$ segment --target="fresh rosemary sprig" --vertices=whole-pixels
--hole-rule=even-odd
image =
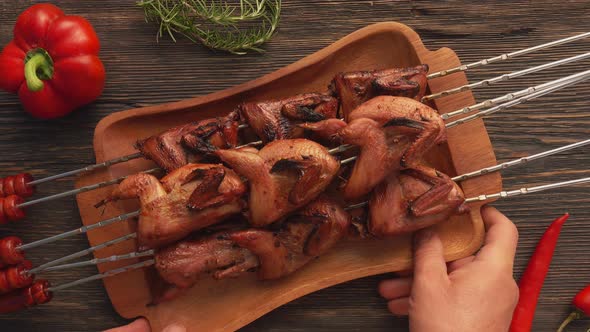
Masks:
[[[137,3],[145,10],[146,20],[159,23],[158,38],[162,37],[164,33],[168,33],[172,39],[176,42],[175,34],[181,34],[195,42],[200,42],[211,49],[227,51],[236,54],[245,54],[250,51],[263,52],[261,45],[270,39],[276,30],[279,22],[281,7],[281,0],[240,0],[238,5],[231,5],[225,0],[216,1],[196,0],[142,0]]]

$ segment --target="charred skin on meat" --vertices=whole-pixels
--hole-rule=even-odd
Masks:
[[[306,139],[275,140],[259,150],[252,148],[221,150],[216,152],[223,162],[249,180],[250,190],[248,204],[249,208],[248,217],[252,226],[257,227],[262,227],[277,221],[288,214],[304,206],[320,195],[332,181],[339,170],[340,164],[328,151],[324,146]]]
[[[135,143],[135,148],[139,150],[145,158],[152,160],[159,166],[169,172],[179,168],[189,163],[203,162],[207,157],[211,157],[211,152],[220,148],[229,148],[237,146],[238,142],[238,135],[239,115],[236,110],[224,117],[204,120],[187,124],[172,128],[161,133],[139,141]]]
[[[229,230],[210,235],[192,237],[160,250],[155,254],[155,266],[160,276],[170,285],[170,289],[158,298],[156,302],[170,299],[179,294],[181,290],[191,287],[203,277],[209,275],[216,279],[235,278],[249,272],[257,271],[257,277],[262,280],[275,279],[290,275],[314,259],[330,250],[347,232],[350,225],[350,217],[339,204],[325,197],[321,197],[286,219],[276,231],[261,229]]]
[[[349,113],[366,101],[380,95],[401,96],[420,100],[425,94],[427,83],[427,79],[428,65],[423,64],[413,67],[366,71],[349,72],[337,74],[330,85],[330,90],[341,100],[341,115],[347,121],[349,121]]]
[[[381,182],[390,174],[406,168],[411,168],[421,163],[423,155],[435,145],[446,141],[446,128],[442,119],[435,110],[413,99],[403,97],[385,96],[378,96],[362,104],[349,114],[349,123],[336,119],[332,119],[310,124],[303,124],[302,126],[334,141],[359,146],[360,152],[344,188],[344,197],[348,200],[355,200],[370,193],[373,188]]]
[[[315,122],[336,117],[339,105],[338,99],[326,94],[314,93],[307,93],[281,99],[258,102],[251,102],[245,103],[239,106],[239,111],[242,118],[248,123],[250,127],[262,141],[266,143],[270,141],[303,137],[304,132],[296,125],[305,122]]]
[[[138,226],[138,242],[141,248],[157,248],[181,239],[195,231],[219,222],[233,215],[239,214],[245,206],[245,202],[241,199],[247,190],[246,186],[235,172],[218,164],[188,164],[172,172],[160,180],[149,174],[142,173],[129,176],[116,188],[104,202],[124,199],[139,198],[141,209]]]
[[[392,174],[373,191],[369,204],[369,212],[368,229],[371,234],[378,237],[386,237],[413,232],[419,229],[425,228],[449,219],[452,215],[468,213],[469,209],[465,202],[464,194],[460,187],[448,176],[429,167],[419,166],[415,168],[403,170],[398,174]]]

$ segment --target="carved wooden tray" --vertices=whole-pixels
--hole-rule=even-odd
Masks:
[[[411,268],[411,237],[404,236],[387,240],[345,240],[328,253],[287,278],[264,282],[256,281],[253,275],[241,279],[217,281],[204,279],[178,299],[155,306],[146,306],[151,300],[150,288],[154,273],[153,268],[133,271],[105,279],[104,283],[115,310],[124,317],[146,316],[155,332],[172,322],[182,323],[191,331],[225,331],[236,330],[279,306],[308,293],[356,278]],[[103,119],[95,129],[94,146],[97,162],[135,152],[132,146],[135,141],[179,124],[225,114],[233,109],[239,102],[280,97],[306,92],[323,91],[336,72],[410,66],[422,63],[429,64],[432,72],[457,66],[461,63],[452,50],[445,48],[434,51],[427,50],[416,33],[405,25],[389,22],[368,26],[349,35],[320,51],[268,75],[232,88],[208,95],[171,103],[129,110],[113,114]],[[448,144],[430,152],[428,158],[433,165],[450,175],[454,175],[496,164],[495,156],[483,122],[479,120],[448,130]],[[447,261],[473,254],[482,244],[484,229],[478,205],[473,205],[471,214],[452,219],[435,227],[443,239]],[[77,198],[82,221],[86,225],[136,209],[138,205],[128,202],[111,205],[104,214],[92,206],[107,195],[112,187],[81,194]],[[79,186],[107,180],[146,169],[152,165],[149,161],[138,159],[83,176],[76,182]],[[130,220],[92,231],[87,235],[92,246],[134,231],[136,221]],[[501,179],[497,173],[463,182],[462,186],[468,198],[477,194],[496,192],[501,189]],[[438,100],[436,105],[441,114],[475,103],[469,91]],[[429,88],[433,93],[467,83],[464,73],[457,73],[446,77],[430,80]],[[131,240],[95,253],[97,257],[136,251],[136,243]],[[100,265],[98,270],[103,271],[133,263],[127,261]]]

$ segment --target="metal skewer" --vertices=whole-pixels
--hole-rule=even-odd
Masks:
[[[590,177],[560,182],[550,184],[531,187],[524,187],[516,190],[508,191],[502,191],[497,193],[491,194],[485,194],[475,197],[465,199],[467,203],[481,201],[498,198],[498,199],[522,195],[532,193],[544,191],[557,188],[565,187],[582,184],[590,183]]]
[[[450,128],[483,117],[516,105],[526,102],[545,95],[571,85],[573,85],[586,80],[590,78],[590,70],[588,70],[583,72],[566,77],[566,78],[557,80],[552,82],[563,81],[559,83],[551,85],[551,87],[541,90],[538,89],[539,85],[533,88],[536,92],[527,95],[482,111],[476,113],[466,117],[447,123],[445,127]]]
[[[139,210],[124,214],[105,220],[99,222],[91,225],[85,226],[63,233],[43,239],[19,246],[17,250],[23,251],[27,250],[49,243],[65,238],[78,234],[82,234],[94,229],[106,226],[116,222],[122,221],[130,218],[138,216],[140,214],[140,210]]]
[[[127,254],[117,255],[113,255],[108,257],[102,258],[95,258],[90,260],[72,263],[55,266],[45,268],[44,270],[45,272],[60,270],[74,268],[86,266],[96,265],[108,262],[112,262],[142,257],[153,256],[156,250],[149,250],[138,252],[132,252]]]
[[[91,281],[101,279],[119,274],[133,270],[143,268],[155,264],[155,259],[151,259],[145,261],[119,268],[108,271],[88,277],[71,282],[56,286],[50,287],[47,290],[51,292],[62,290],[68,288]]]
[[[125,254],[118,255],[114,255],[103,258],[97,258],[89,260],[72,263],[57,265],[53,265],[40,270],[37,268],[29,271],[29,274],[37,273],[40,271],[47,272],[74,268],[86,266],[97,265],[107,262],[113,262],[135,258],[152,256],[155,254],[155,250],[151,249],[152,250],[143,251],[139,252],[137,251]],[[132,233],[130,234],[136,235],[136,233]]]
[[[555,46],[564,44],[589,37],[590,37],[590,32],[586,32],[581,34],[546,43],[532,47],[508,53],[467,64],[433,73],[429,74],[426,78],[431,79],[436,78],[463,71],[502,61],[512,59],[519,56]]]
[[[583,77],[584,77],[589,73],[586,71],[571,75],[555,80],[551,81],[532,87],[527,88],[513,93],[509,93],[499,97],[491,99],[447,113],[441,115],[442,119],[445,120],[464,114],[472,112],[482,108],[487,108],[525,96],[541,90],[556,86],[556,85]]]
[[[35,180],[28,183],[29,186],[35,185],[69,176],[78,174],[84,172],[90,171],[101,168],[108,167],[115,164],[126,162],[130,160],[139,158],[143,156],[140,152],[136,153],[109,160],[104,162],[88,166],[78,169],[58,174],[40,179]]]
[[[551,62],[541,65],[510,73],[505,74],[488,79],[483,80],[440,92],[424,96],[421,101],[424,102],[431,100],[470,90],[480,87],[486,87],[499,82],[509,81],[508,80],[551,68],[565,64],[588,58],[590,57],[590,52]]]
[[[137,238],[137,233],[131,233],[121,237],[113,239],[78,252],[59,258],[41,265],[33,269],[29,270],[29,274],[34,274],[44,270],[47,268],[84,256],[97,251],[101,249],[109,247],[118,243]]]
[[[94,184],[67,191],[53,195],[40,198],[22,203],[17,205],[17,208],[22,208],[26,207],[40,203],[65,197],[72,196],[89,191],[105,187],[113,184],[117,184],[121,182],[129,176],[123,176],[115,179]],[[150,174],[162,170],[159,168],[153,168],[148,170],[141,172]]]
[[[451,178],[456,182],[462,181],[508,168],[515,166],[520,165],[549,156],[563,152],[572,150],[580,147],[585,146],[590,144],[590,139],[589,139],[571,144],[536,154],[506,162],[493,166],[485,168]]]
[[[352,210],[360,208],[367,206],[369,202],[367,201],[365,201],[363,202],[351,205],[348,206],[343,209],[347,211]]]

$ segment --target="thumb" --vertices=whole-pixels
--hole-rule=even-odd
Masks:
[[[447,267],[444,258],[443,246],[439,236],[432,230],[428,228],[416,233],[414,239],[414,286],[418,288],[425,286],[440,286],[448,281]]]

